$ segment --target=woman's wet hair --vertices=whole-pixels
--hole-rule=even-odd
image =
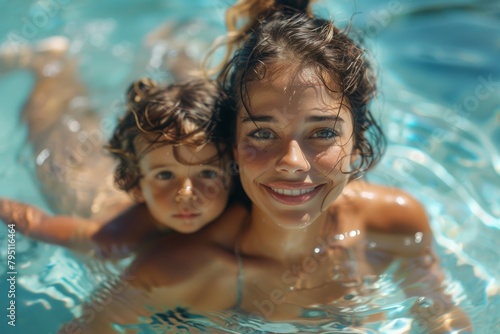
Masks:
[[[231,58],[227,57],[218,79],[227,95],[226,106],[222,111],[221,119],[227,123],[225,127],[234,131],[237,112],[243,106],[250,116],[248,84],[263,79],[267,73],[278,76],[282,73],[295,69],[297,76],[304,70],[313,71],[322,85],[340,98],[341,104],[351,112],[353,119],[354,153],[359,157],[351,173],[350,179],[359,178],[378,162],[385,148],[385,136],[369,109],[369,104],[376,92],[375,78],[364,49],[343,31],[336,27],[332,21],[315,17],[311,9],[310,1],[304,0],[244,0],[238,2],[227,11],[226,20],[228,31],[227,50],[237,49]]]
[[[189,165],[189,161],[183,161],[175,148],[179,145],[187,145],[197,148],[212,142],[218,149],[218,154],[209,160],[201,163],[209,163],[221,159],[226,151],[225,139],[221,136],[217,114],[214,110],[218,108],[219,98],[219,90],[213,82],[202,80],[194,80],[181,84],[175,84],[167,86],[160,86],[149,79],[142,79],[133,83],[128,89],[126,94],[127,102],[125,115],[120,119],[107,148],[118,161],[114,177],[116,186],[129,193],[137,186],[142,174],[138,164],[140,159],[149,152],[164,145],[174,145],[174,155],[179,162]],[[139,138],[146,148],[137,152],[137,142]]]

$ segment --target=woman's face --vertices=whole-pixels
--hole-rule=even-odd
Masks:
[[[291,228],[303,227],[313,222],[341,193],[348,180],[353,146],[353,120],[344,100],[343,105],[339,94],[330,92],[311,70],[304,70],[295,78],[293,71],[282,72],[275,78],[266,76],[262,80],[250,82],[248,86],[248,112],[241,105],[237,121],[236,142],[234,156],[239,165],[242,185],[258,211],[260,210],[280,226]]]
[[[217,149],[212,143],[198,149],[182,145],[176,147],[177,156],[184,160],[189,162],[189,166],[178,161],[174,153],[174,145],[163,145],[148,152],[139,160],[139,165],[142,175],[139,185],[139,194],[146,204],[153,217],[162,225],[182,233],[190,233],[198,230],[213,220],[222,213],[226,206],[229,194],[229,187],[227,175],[221,168],[221,161],[217,160],[209,164],[203,163],[217,155]],[[135,147],[140,151],[146,148],[150,145],[138,140]]]

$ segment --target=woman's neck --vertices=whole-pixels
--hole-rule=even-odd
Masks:
[[[253,207],[250,217],[250,222],[243,233],[241,239],[241,252],[251,256],[264,257],[286,263],[295,262],[313,254],[314,250],[321,246],[322,240],[322,236],[326,233],[326,224],[328,220],[328,213],[324,212],[312,222],[305,227],[297,228],[287,228],[280,226],[267,215],[256,207]],[[330,231],[333,226],[327,227]]]

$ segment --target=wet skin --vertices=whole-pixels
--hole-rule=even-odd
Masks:
[[[239,111],[234,155],[239,164],[242,183],[253,204],[249,211],[235,204],[204,230],[188,235],[170,235],[155,242],[141,254],[124,275],[123,281],[130,284],[119,293],[120,298],[91,322],[77,324],[86,332],[110,330],[109,321],[120,323],[138,322],[137,315],[151,315],[150,307],[159,311],[184,306],[200,313],[230,309],[236,305],[240,264],[235,254],[238,248],[244,272],[240,310],[271,320],[282,321],[299,320],[303,309],[320,308],[341,301],[344,296],[361,288],[363,277],[376,277],[397,260],[400,266],[393,276],[408,296],[424,296],[442,304],[443,313],[427,319],[435,328],[442,328],[444,332],[455,325],[469,327],[467,318],[452,302],[440,286],[442,278],[432,247],[432,236],[425,210],[417,201],[403,191],[358,181],[348,182],[351,162],[356,160],[352,139],[352,116],[336,95],[327,90],[305,69],[298,78],[288,75],[291,71],[250,84],[248,88],[252,119],[244,108]],[[135,312],[124,314],[124,307],[130,308],[132,302]],[[381,314],[363,320],[380,320]],[[426,284],[414,284],[425,279]],[[305,270],[293,270],[299,266]]]

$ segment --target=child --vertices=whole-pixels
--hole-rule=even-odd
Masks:
[[[228,200],[231,179],[224,170],[228,160],[222,137],[218,132],[213,111],[217,103],[217,89],[210,82],[193,80],[184,84],[171,85],[163,88],[146,79],[133,83],[127,93],[128,104],[126,114],[120,121],[110,141],[109,150],[119,161],[115,174],[115,181],[119,188],[133,196],[137,203],[106,223],[66,216],[51,216],[35,207],[6,199],[0,199],[0,218],[7,224],[15,224],[16,230],[34,239],[59,245],[83,252],[95,251],[102,256],[115,258],[125,256],[148,240],[171,230],[183,233],[190,233],[200,229],[221,214]]]

